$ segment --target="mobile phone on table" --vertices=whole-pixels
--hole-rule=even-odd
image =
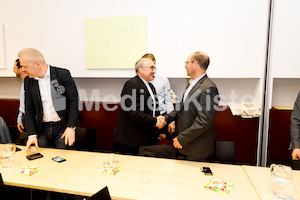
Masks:
[[[202,173],[203,171],[205,175],[213,175],[213,174],[210,168],[208,167],[202,167]]]
[[[53,157],[52,160],[60,163],[61,162],[63,162],[67,160],[59,156],[55,156],[57,157]]]
[[[40,153],[35,153],[33,154],[28,155],[25,157],[29,160],[32,160],[40,158],[41,158],[44,156]]]

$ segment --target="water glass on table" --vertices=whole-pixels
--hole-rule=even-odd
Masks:
[[[272,192],[275,200],[276,199],[285,199],[287,200],[292,198],[293,192],[293,188],[292,177],[293,179],[292,171],[291,167],[283,165],[272,164],[270,167],[271,171],[272,182],[271,184]]]
[[[1,145],[0,151],[0,155],[1,165],[3,168],[11,167],[14,163],[15,157],[16,145],[12,143],[6,143],[8,144]]]

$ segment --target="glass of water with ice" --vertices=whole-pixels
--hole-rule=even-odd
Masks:
[[[291,167],[283,165],[272,164],[270,167],[271,171],[272,181],[271,185],[272,191],[273,194],[275,199],[291,199],[293,194],[293,188],[292,177],[293,179],[292,171]]]
[[[0,155],[1,165],[3,168],[10,167],[14,164],[15,156],[16,145],[12,143],[9,143],[1,145],[0,150]]]

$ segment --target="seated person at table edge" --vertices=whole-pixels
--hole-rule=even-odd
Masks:
[[[8,128],[3,118],[0,115],[0,142],[1,144],[10,143],[12,142],[11,136]]]
[[[130,79],[125,83],[121,93],[120,111],[118,121],[115,138],[115,151],[122,153],[137,154],[140,146],[144,146],[157,144],[159,134],[156,126],[161,126],[160,122],[156,118],[159,114],[158,103],[154,86],[149,82],[153,80],[156,69],[153,61],[147,58],[140,58],[135,65],[136,76]]]
[[[18,55],[22,69],[29,75],[24,79],[25,95],[25,118],[26,128],[29,134],[26,146],[27,153],[31,143],[38,147],[38,146],[45,147],[50,146],[52,142],[56,148],[66,149],[68,144],[70,147],[75,141],[75,131],[80,115],[78,108],[78,93],[75,83],[68,70],[51,66],[46,63],[42,54],[38,50],[31,48],[27,48],[20,51]]]
[[[291,140],[289,150],[292,150],[292,154],[291,155],[293,160],[299,160],[300,158],[300,90],[294,105],[294,108],[291,115],[290,130],[290,134]]]
[[[198,51],[189,55],[185,65],[187,71],[187,75],[191,77],[189,84],[186,89],[179,109],[175,109],[170,113],[166,115],[157,117],[160,120],[166,120],[167,123],[178,119],[177,132],[178,136],[173,139],[173,146],[178,149],[180,153],[184,155],[188,160],[203,161],[208,161],[212,159],[215,154],[216,142],[216,138],[214,128],[214,122],[219,101],[219,95],[217,87],[213,81],[209,79],[206,73],[209,63],[209,57],[203,52]]]

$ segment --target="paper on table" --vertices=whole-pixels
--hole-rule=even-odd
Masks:
[[[233,189],[234,185],[229,183],[226,181],[218,179],[212,179],[208,184],[204,186],[204,187],[213,191],[215,191],[222,194],[227,194],[225,195],[229,194],[229,192]]]
[[[27,165],[16,172],[14,174],[18,175],[31,176],[42,169],[44,167],[35,166],[31,166]]]
[[[118,166],[110,166],[101,168],[98,172],[106,174],[116,175],[116,174],[124,167],[120,165]]]

